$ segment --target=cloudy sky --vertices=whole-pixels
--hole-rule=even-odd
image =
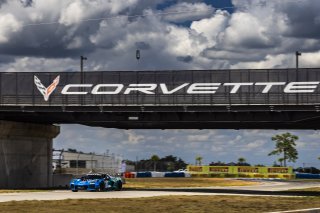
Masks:
[[[286,68],[294,66],[294,53],[297,49],[302,52],[300,63],[302,67],[320,67],[320,0],[155,0],[0,0],[0,71],[79,71],[79,55],[84,55],[89,58],[85,63],[85,70],[133,70],[184,69],[224,69],[247,68]],[[202,155],[205,162],[218,161],[236,161],[237,157],[245,156],[250,163],[271,163],[276,159],[266,156],[273,146],[270,137],[280,131],[237,130],[124,130],[93,128],[76,125],[62,125],[62,132],[55,142],[55,148],[72,148],[100,153],[107,149],[128,159],[146,158],[153,154],[161,156],[173,154],[181,157],[189,162],[193,162],[196,155]],[[320,136],[318,131],[292,131],[301,137],[298,146],[300,157],[296,165],[309,164],[317,167],[320,163],[317,158],[320,154]],[[141,51],[141,58],[138,62],[135,57],[136,48]]]

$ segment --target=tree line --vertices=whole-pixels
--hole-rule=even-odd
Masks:
[[[279,156],[274,163],[273,166],[278,167],[286,167],[288,162],[295,162],[298,158],[298,152],[296,148],[296,142],[299,138],[299,137],[288,132],[276,135],[270,139],[275,142],[275,148],[267,156]],[[166,156],[161,158],[157,155],[152,155],[149,159],[145,159],[138,161],[132,161],[126,160],[127,164],[135,165],[137,171],[174,171],[180,169],[185,169],[187,165],[185,161],[175,156],[171,155]],[[244,157],[240,157],[237,162],[226,163],[218,161],[219,162],[212,162],[208,165],[215,166],[251,166]],[[195,156],[195,165],[202,165],[203,158],[200,156]],[[264,165],[258,164],[253,166],[266,166]],[[314,171],[318,170],[314,168],[313,171]],[[318,159],[320,160],[320,156]]]
[[[158,171],[162,172],[169,171],[174,171],[180,169],[186,169],[187,164],[185,161],[178,157],[171,155],[166,156],[161,158],[157,155],[153,155],[148,159],[144,159],[137,161],[133,161],[127,160],[126,163],[130,165],[134,165],[136,169],[136,171]]]

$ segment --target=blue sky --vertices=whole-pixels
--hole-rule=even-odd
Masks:
[[[104,70],[144,70],[223,69],[286,68],[295,66],[294,51],[301,50],[300,67],[320,67],[320,0],[302,0],[298,1],[288,0],[200,0],[82,0],[0,0],[0,71],[10,72],[23,71],[79,71],[79,56],[84,55],[89,58],[85,63],[85,71]],[[251,163],[256,164],[260,163],[271,164],[276,158],[267,156],[273,147],[270,137],[285,131],[247,130],[126,130],[95,128],[77,125],[61,125],[61,133],[54,143],[54,148],[73,148],[84,151],[102,153],[107,149],[128,159],[147,158],[154,154],[161,156],[176,155],[191,163],[197,155],[203,156],[205,162],[217,161],[234,162],[240,157],[244,157]],[[301,137],[298,143],[299,159],[295,165],[301,166],[305,163],[319,167],[320,161],[316,160],[320,153],[320,136],[318,131],[289,131]],[[141,50],[141,58],[138,63],[135,57],[136,48]],[[232,6],[234,9],[215,9]]]
[[[303,164],[311,166],[319,166],[319,162],[317,158],[319,155],[319,142],[320,132],[316,130],[293,131],[287,130],[279,131],[281,130],[129,130],[107,129],[81,126],[79,125],[62,125],[62,132],[55,141],[54,146],[57,148],[65,148],[70,147],[89,152],[104,153],[107,149],[116,154],[121,154],[124,158],[132,160],[139,159],[146,159],[156,154],[162,157],[169,155],[174,155],[180,157],[189,163],[193,163],[196,156],[202,155],[204,163],[209,163],[213,161],[236,162],[239,157],[245,157],[249,163],[271,165],[280,157],[267,155],[274,149],[274,142],[270,140],[273,135],[289,132],[300,137],[297,143],[297,149],[299,153],[299,160],[295,163],[289,163],[293,166],[302,166]]]

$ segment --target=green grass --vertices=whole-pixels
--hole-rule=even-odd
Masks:
[[[130,213],[141,212],[145,213],[152,212],[182,212],[191,213],[195,212],[200,213],[204,212],[227,213],[241,213],[262,212],[279,211],[320,207],[320,197],[253,197],[231,196],[159,196],[161,197],[125,199],[103,199],[87,200],[83,199],[75,200],[51,201],[25,201],[0,203],[0,212],[43,213],[60,213],[87,212]]]
[[[310,188],[298,189],[294,189],[288,191],[300,191],[315,192],[320,192],[320,187],[312,187]]]
[[[184,187],[182,188],[189,187],[203,187],[224,186],[243,186],[254,185],[258,184],[258,183],[251,181],[235,180],[231,179],[217,178],[134,178],[132,179],[126,179],[126,183],[124,187],[127,188],[175,188]]]
[[[292,180],[288,180],[286,181],[293,182],[319,182],[320,184],[320,179],[294,179]]]

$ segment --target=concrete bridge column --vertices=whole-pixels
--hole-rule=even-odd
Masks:
[[[43,188],[52,187],[52,141],[60,132],[60,126],[16,122],[0,121],[0,188],[4,189]]]

